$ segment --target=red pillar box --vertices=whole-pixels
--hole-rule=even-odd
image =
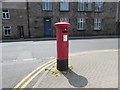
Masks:
[[[57,40],[57,69],[61,71],[69,70],[68,69],[68,54],[69,42],[68,35],[69,37],[69,32],[68,28],[70,25],[71,24],[66,22],[60,21],[62,22],[55,23],[54,25],[56,28],[56,34],[57,38],[56,36]]]

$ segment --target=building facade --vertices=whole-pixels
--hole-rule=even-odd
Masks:
[[[9,2],[5,2],[3,3],[2,4],[2,38],[5,39],[12,39],[25,38],[29,38],[28,29],[28,21],[27,10],[26,3],[24,2],[20,3],[22,2],[17,3],[19,2],[14,3],[16,2],[11,2],[7,3]]]
[[[70,29],[70,36],[84,36],[103,35],[117,35],[118,33],[117,34],[118,27],[116,19],[117,7],[118,2],[104,2],[101,0],[96,0],[96,2],[92,2],[92,0],[87,0],[87,2],[84,2],[84,0],[78,0],[78,2],[69,2],[69,0],[63,0],[60,2],[52,2],[52,0],[44,0],[44,2],[25,2],[20,5],[16,5],[17,6],[17,10],[16,8],[9,8],[11,7],[5,8],[10,5],[2,5],[4,6],[2,11],[3,17],[2,15],[3,21],[3,39],[20,38],[31,38],[50,37],[55,37],[56,35],[56,31],[54,25],[54,23],[61,21],[59,20],[65,20],[63,21],[68,22],[71,24]],[[24,7],[22,6],[21,5],[24,5]]]
[[[117,27],[118,33],[119,35],[120,33],[120,2],[119,0],[118,7],[118,16],[117,21],[118,25],[117,23],[118,27],[117,25],[118,29]]]

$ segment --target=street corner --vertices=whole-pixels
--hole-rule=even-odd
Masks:
[[[66,40],[68,40],[65,35],[65,42],[65,43],[61,44],[63,45],[62,50],[61,47],[60,47],[55,46],[56,41],[40,41],[34,42],[34,41],[23,42],[7,43],[3,43],[3,58],[2,67],[4,71],[2,73],[3,78],[2,85],[3,88],[12,88],[14,87],[15,89],[20,88],[24,89],[25,88],[116,88],[118,84],[118,74],[117,70],[118,68],[117,64],[118,60],[118,50],[116,49],[118,45],[118,39],[99,39],[71,40],[70,42],[70,54],[68,53],[69,49],[68,44],[69,44]],[[55,47],[57,47],[57,51],[56,51]],[[64,44],[65,46],[66,49],[64,49]]]
[[[78,75],[78,74],[74,72],[73,67],[72,65],[69,65],[69,69],[66,71],[61,71],[57,70],[57,66],[55,65],[54,65],[51,67],[44,70],[46,71],[34,86],[33,88],[69,88],[67,87],[72,88],[76,87],[76,88],[80,87],[84,87],[86,86],[88,82],[87,78],[83,77],[85,76]],[[80,81],[82,82],[79,82]]]
[[[37,83],[37,87],[35,88],[117,88],[118,86],[118,61],[117,50],[102,50],[98,51],[90,51],[92,52],[77,55],[70,58],[70,64],[71,68],[70,68],[66,71],[59,71],[56,69],[56,65],[51,68],[47,69],[48,72],[47,72],[39,83]]]
[[[70,62],[73,66],[75,72],[79,75],[81,75],[87,78],[88,82],[88,84],[84,87],[87,88],[117,88],[118,86],[118,50],[113,49],[109,49],[107,50],[101,50],[89,51],[77,54],[76,56],[72,57],[71,56]]]

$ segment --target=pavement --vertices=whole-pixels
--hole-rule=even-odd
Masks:
[[[45,41],[52,40],[56,40],[56,37],[43,37],[41,38],[29,38],[23,39],[25,38],[17,39],[13,39],[7,40],[9,39],[5,40],[0,40],[0,42],[14,42],[27,41]],[[108,38],[116,38],[120,37],[120,36],[116,35],[103,35],[101,36],[73,36],[69,37],[70,40],[79,39],[95,39]]]
[[[33,71],[40,66],[41,66],[46,63],[52,59],[56,58],[56,40],[52,40],[48,41],[32,41],[14,42],[8,42],[2,43],[2,53],[1,51],[2,57],[2,87],[5,88],[12,88],[16,86],[20,82]],[[83,52],[96,50],[113,49],[118,49],[118,38],[107,38],[105,39],[86,39],[70,40],[69,43],[69,53],[75,56],[76,54],[74,53]],[[32,88],[41,76],[43,74],[42,72],[34,78],[26,87],[27,88]],[[25,85],[26,82],[32,78],[30,76],[26,81],[22,83],[22,84],[19,88],[23,85]],[[36,75],[37,72],[38,74],[38,71],[36,71],[36,72],[32,74],[32,76]],[[40,70],[42,69],[44,68],[40,68]],[[70,60],[68,61],[71,61],[71,57]]]
[[[94,51],[90,52],[78,53],[71,55],[69,59],[69,64],[74,68],[69,70],[65,72],[60,72],[63,74],[59,74],[58,72],[58,76],[57,76],[49,71],[44,71],[44,74],[39,78],[37,83],[32,87],[35,88],[118,88],[118,50],[114,49],[110,49],[112,50],[102,50]],[[51,66],[50,69],[52,69]]]

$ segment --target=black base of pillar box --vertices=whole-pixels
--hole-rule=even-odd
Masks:
[[[57,59],[57,69],[60,71],[64,71],[68,70],[68,59],[60,60]]]

